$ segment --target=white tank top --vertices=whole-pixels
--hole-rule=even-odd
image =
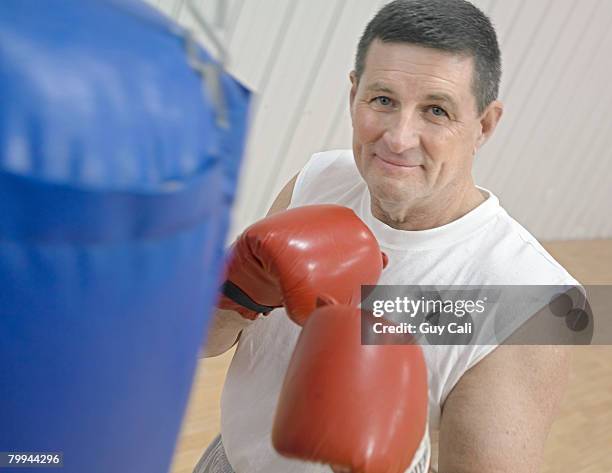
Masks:
[[[492,192],[479,188],[489,196],[484,202],[463,217],[441,227],[422,231],[405,231],[392,228],[372,216],[369,190],[357,170],[351,150],[335,150],[315,154],[301,171],[296,182],[290,207],[314,204],[333,203],[351,208],[370,228],[389,257],[389,264],[378,283],[388,285],[571,285],[578,284],[523,227],[508,215]],[[289,320],[283,309],[277,309],[265,317],[260,317],[243,331],[227,375],[221,402],[221,435],[229,462],[237,473],[310,473],[331,472],[330,467],[286,459],[277,454],[271,445],[271,431],[277,401],[284,376],[300,330],[299,326]],[[497,345],[424,345],[423,350],[429,373],[429,430],[439,430],[441,407],[449,393],[463,374],[494,349]]]

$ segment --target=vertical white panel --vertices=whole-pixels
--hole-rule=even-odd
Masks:
[[[582,229],[587,223],[584,219],[585,215],[576,214],[576,204],[587,198],[590,207],[599,205],[592,197],[593,185],[586,182],[596,180],[604,174],[598,174],[602,169],[596,165],[601,164],[599,150],[609,145],[609,111],[611,104],[612,88],[608,78],[612,72],[608,61],[612,44],[612,36],[609,29],[591,43],[591,50],[588,54],[589,61],[581,72],[582,77],[577,87],[560,96],[566,98],[567,102],[561,115],[556,135],[547,145],[544,156],[548,163],[547,169],[554,176],[555,182],[550,188],[552,196],[547,228],[537,228],[537,232],[544,235],[561,234],[561,228],[571,221],[574,228],[572,232],[584,233]],[[592,225],[595,223],[591,215]],[[599,44],[598,48],[592,47]]]
[[[242,17],[243,13],[243,7],[245,3],[245,0],[228,0],[227,15],[227,38],[229,43],[237,29],[238,20]]]
[[[584,147],[590,147],[594,129],[593,116],[598,105],[601,114],[603,103],[596,98],[590,100],[589,95],[606,85],[601,73],[595,73],[609,50],[604,37],[604,24],[596,21],[597,15],[603,13],[601,9],[602,2],[582,2],[572,15],[572,20],[560,39],[555,53],[560,56],[553,64],[561,64],[557,74],[550,76],[542,83],[549,86],[549,90],[539,90],[539,108],[532,114],[536,117],[530,132],[524,132],[525,141],[516,151],[532,158],[530,168],[533,184],[541,182],[540,212],[546,218],[537,218],[529,213],[529,203],[525,196],[514,197],[516,211],[524,213],[529,221],[533,221],[534,231],[542,235],[554,235],[566,221],[575,220],[576,215],[571,215],[576,203],[585,196],[575,186],[577,174],[583,167],[586,157]],[[568,190],[573,197],[573,202],[563,202]],[[582,225],[576,221],[575,228]],[[601,45],[594,49],[595,44]]]
[[[328,39],[323,34],[330,23],[337,20],[334,16],[338,8],[338,1],[320,0],[313,0],[309,2],[297,3],[275,58],[274,69],[269,75],[265,84],[260,85],[256,117],[251,130],[251,136],[243,174],[244,178],[241,182],[248,191],[248,200],[253,206],[244,218],[248,220],[261,215],[260,202],[270,194],[268,186],[270,176],[277,172],[280,163],[279,155],[283,149],[287,134],[293,132],[292,127],[294,114],[299,112],[299,99],[303,94],[303,90],[309,88],[317,74],[316,65],[325,51]]]
[[[470,3],[474,4],[477,7],[486,14],[489,9],[492,2],[492,0],[470,0]]]
[[[269,78],[275,69],[275,65],[279,57],[279,50],[287,40],[286,35],[296,11],[291,0],[245,0],[239,6],[241,7],[232,14],[238,14],[229,45],[230,57],[230,70],[246,85],[260,95],[264,92],[269,82]]]
[[[549,9],[551,0],[533,2],[533,8],[521,8],[518,12],[518,16],[514,22],[514,28],[510,27],[506,30],[508,35],[505,42],[512,47],[502,48],[502,53],[504,62],[503,67],[506,72],[502,80],[500,94],[501,98],[506,104],[506,113],[496,133],[495,139],[497,143],[508,140],[509,132],[513,114],[519,111],[512,106],[521,98],[516,94],[510,93],[519,75],[525,59],[532,48],[539,32],[541,23]],[[486,175],[485,179],[487,183],[491,175]]]
[[[574,10],[576,2],[572,0],[557,0],[555,4],[555,15],[545,11],[541,22],[535,26],[536,30],[529,35],[531,40],[518,64],[514,66],[510,82],[502,95],[508,111],[499,130],[504,132],[495,136],[498,152],[495,159],[508,164],[504,166],[504,174],[512,174],[518,171],[530,153],[510,154],[520,148],[525,139],[537,124],[534,119],[541,106],[542,95],[554,84],[554,77],[549,74],[554,70],[556,74],[562,74],[560,67],[563,63],[555,53],[559,42],[564,37],[570,18],[576,18]],[[509,182],[498,173],[485,177],[485,180],[501,192]],[[566,51],[560,51],[563,56]],[[512,140],[513,146],[509,146]]]

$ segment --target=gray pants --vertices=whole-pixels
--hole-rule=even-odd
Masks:
[[[210,444],[195,467],[192,473],[235,473],[228,461],[222,444],[221,435],[218,435]]]

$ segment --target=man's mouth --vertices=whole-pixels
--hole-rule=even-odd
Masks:
[[[408,169],[414,168],[421,167],[421,164],[415,162],[385,158],[382,157],[374,153],[374,157],[386,164],[392,166]]]

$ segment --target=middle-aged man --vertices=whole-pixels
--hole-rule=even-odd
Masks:
[[[475,153],[492,135],[502,115],[503,106],[497,99],[502,64],[495,32],[487,16],[465,0],[397,0],[383,7],[368,25],[359,43],[354,71],[350,73],[350,111],[353,129],[353,149],[316,153],[279,194],[269,214],[310,204],[335,203],[352,209],[370,227],[390,261],[379,283],[399,285],[497,285],[578,284],[523,227],[508,215],[491,192],[475,185],[471,173]],[[429,429],[438,448],[438,471],[451,473],[536,472],[541,464],[544,444],[566,383],[568,360],[565,350],[552,346],[501,346],[489,345],[427,346],[422,346],[429,373]],[[251,322],[229,309],[216,312],[205,351],[209,357],[223,352],[239,341],[223,390],[221,434],[209,447],[195,471],[260,472],[272,473],[329,471],[329,467],[282,458],[273,450],[270,440],[273,417],[284,374],[300,330],[281,308]]]

